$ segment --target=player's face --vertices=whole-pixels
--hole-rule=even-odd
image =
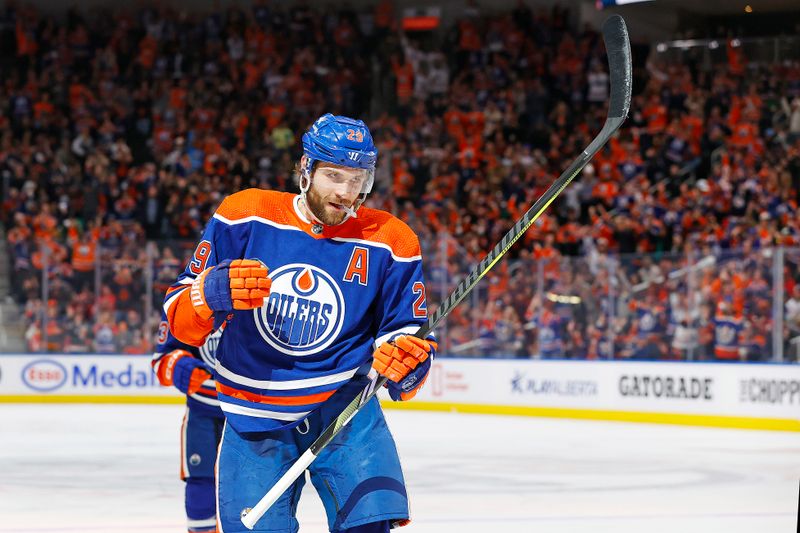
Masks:
[[[324,163],[319,163],[315,169],[311,185],[307,193],[307,199],[308,207],[317,218],[326,225],[335,225],[341,223],[347,215],[347,211],[341,206],[346,206],[352,209],[362,190],[367,175],[364,170]]]

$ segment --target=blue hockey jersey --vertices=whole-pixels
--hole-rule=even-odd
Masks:
[[[297,424],[355,375],[368,372],[375,346],[398,334],[413,334],[428,320],[419,243],[411,228],[387,212],[361,207],[356,218],[350,218],[338,226],[324,226],[318,235],[298,207],[298,195],[249,188],[226,198],[210,221],[191,261],[167,294],[163,307],[173,334],[189,344],[202,344],[213,327],[212,321],[202,321],[193,310],[189,294],[192,281],[206,269],[226,259],[261,259],[270,270],[271,292],[261,309],[231,312],[216,353],[217,391],[220,405],[232,427],[240,432],[268,431]]]

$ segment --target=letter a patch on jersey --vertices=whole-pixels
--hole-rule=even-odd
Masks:
[[[368,271],[369,253],[368,249],[362,247],[356,246],[353,250],[348,266],[343,279],[347,282],[353,282],[355,278],[358,278],[358,282],[360,285],[367,286],[368,282]]]

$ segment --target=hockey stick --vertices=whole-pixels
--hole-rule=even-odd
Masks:
[[[587,147],[571,164],[468,276],[462,280],[424,325],[414,334],[424,339],[446,315],[468,295],[482,277],[496,264],[603,146],[618,129],[626,118],[630,105],[632,85],[632,68],[630,47],[626,25],[620,15],[612,15],[604,24],[602,30],[607,52],[610,74],[610,99],[608,115],[603,128]],[[386,377],[380,376],[362,391],[322,433],[316,440],[252,509],[245,509],[240,518],[247,529],[253,529],[254,525],[293,482],[297,479],[366,402],[370,400],[387,381]]]

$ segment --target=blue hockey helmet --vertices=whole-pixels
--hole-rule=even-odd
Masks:
[[[364,196],[371,191],[374,181],[374,174],[378,153],[369,130],[363,121],[341,116],[335,116],[329,113],[318,118],[302,137],[303,150],[307,160],[306,165],[303,170],[309,180],[315,162],[321,161],[347,167],[362,169],[366,171],[366,178],[361,192]]]

